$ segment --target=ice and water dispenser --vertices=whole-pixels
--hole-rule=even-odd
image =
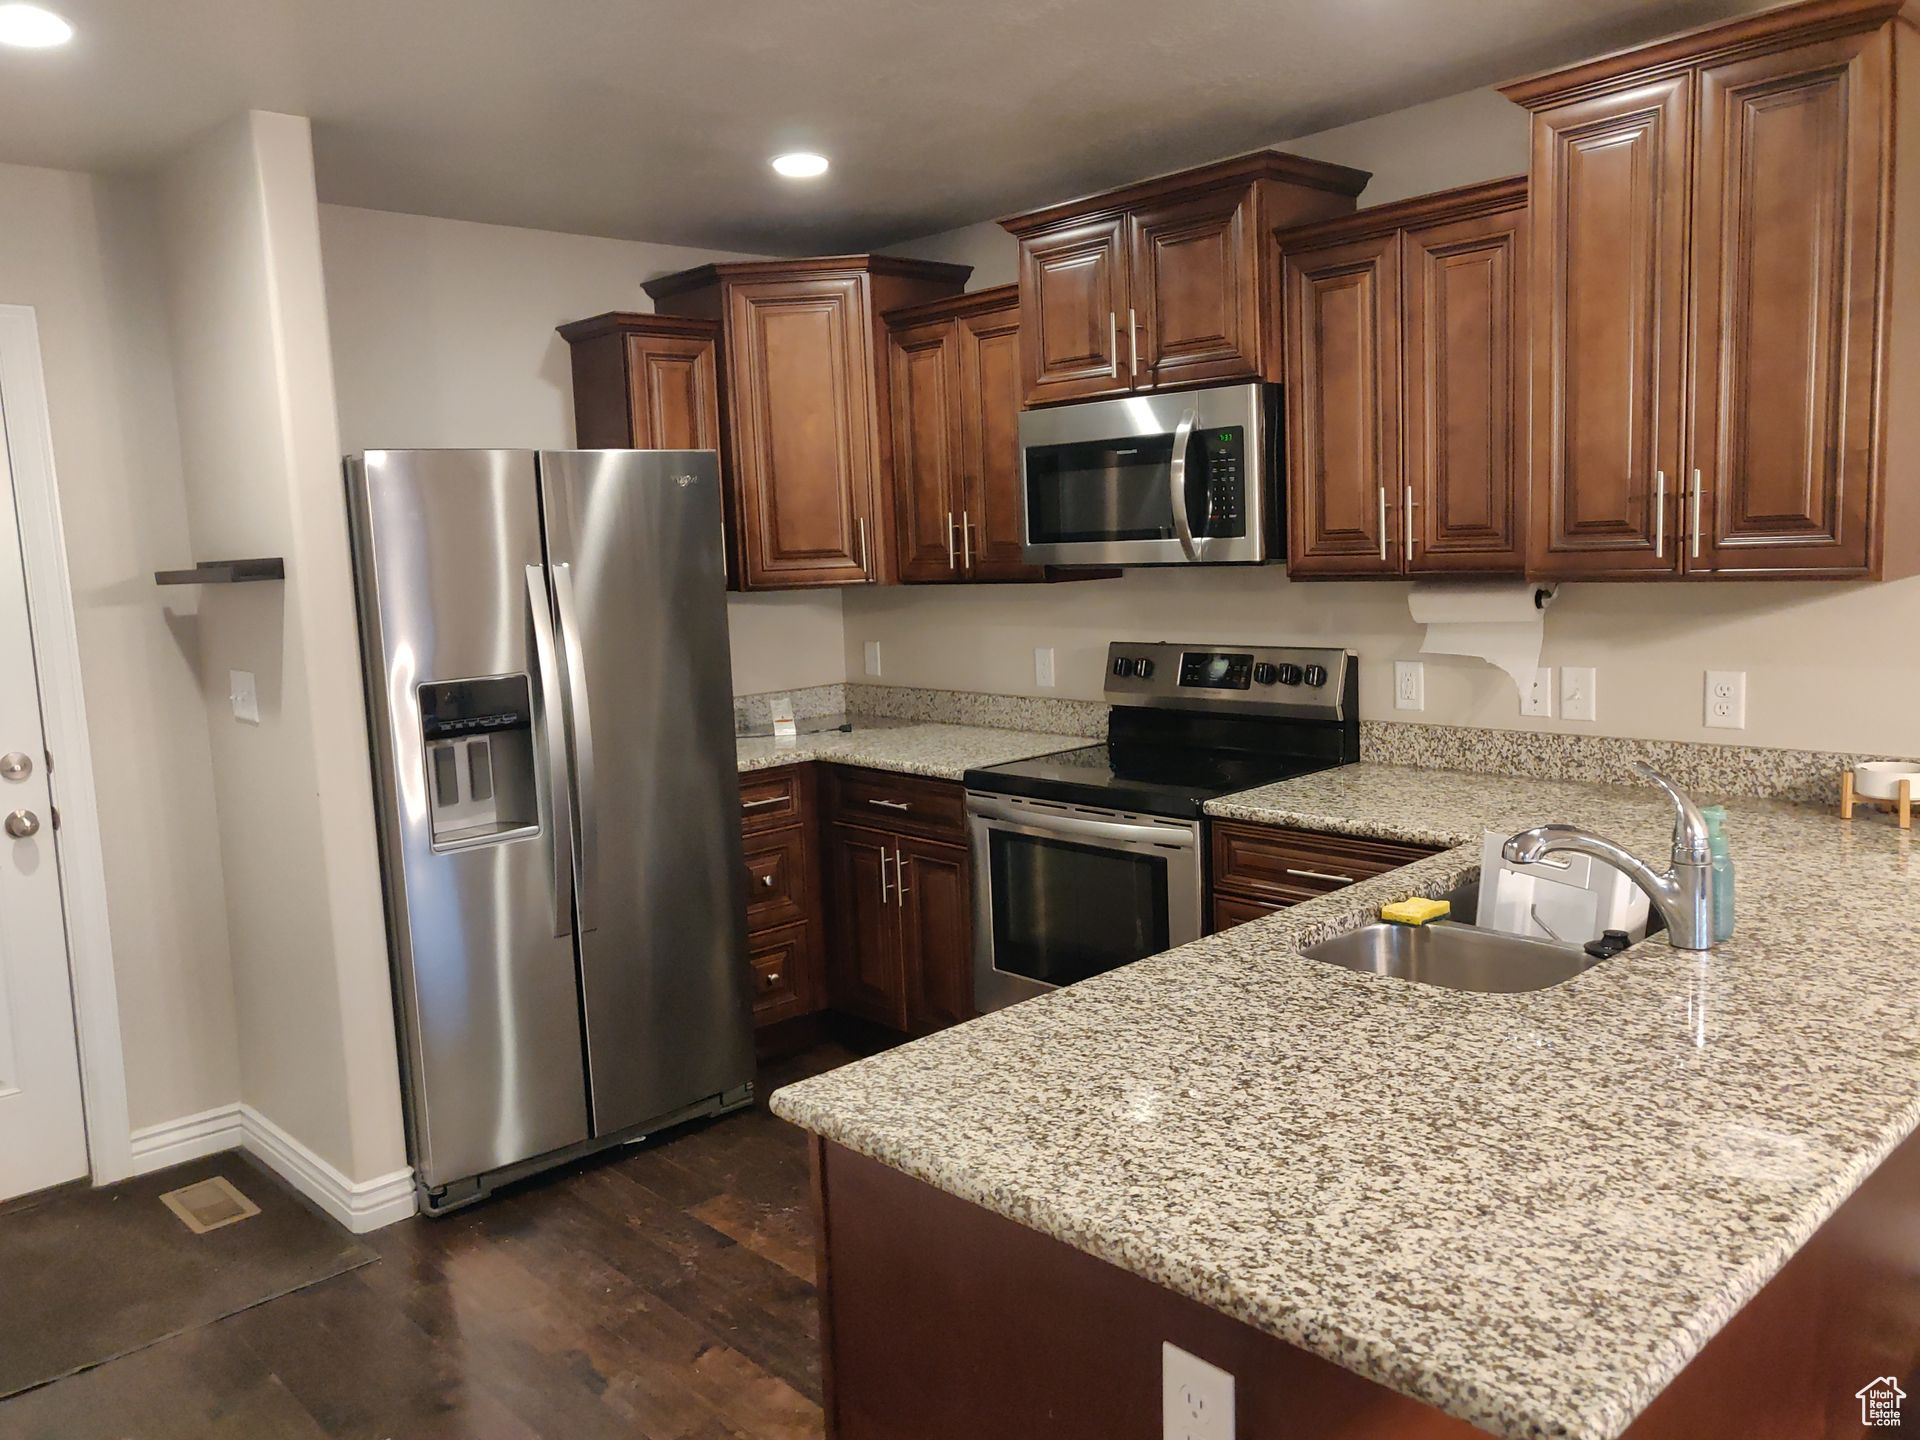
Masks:
[[[418,687],[433,843],[436,848],[459,847],[509,839],[539,827],[530,687],[526,674],[429,682]]]

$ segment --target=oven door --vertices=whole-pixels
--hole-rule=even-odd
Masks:
[[[1270,459],[1277,430],[1273,386],[1249,384],[1172,394],[1128,397],[1021,413],[1024,559],[1033,564],[1125,565],[1258,562],[1268,558],[1268,487],[1277,468]]]
[[[1197,939],[1201,935],[1202,857],[1198,823],[1021,798],[968,792],[975,902],[975,1001],[981,1011],[996,1009]]]

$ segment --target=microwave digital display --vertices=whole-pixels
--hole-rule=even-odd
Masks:
[[[1223,690],[1249,690],[1254,659],[1250,653],[1186,652],[1182,654],[1178,684],[1182,687]]]

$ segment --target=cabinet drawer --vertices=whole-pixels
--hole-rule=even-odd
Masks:
[[[747,838],[744,855],[748,878],[747,921],[751,933],[805,920],[809,917],[810,887],[807,881],[807,849],[805,829],[797,827]]]
[[[966,839],[965,795],[962,786],[955,782],[838,766],[831,768],[830,817],[849,823],[960,843]]]
[[[751,935],[748,948],[755,1024],[765,1025],[806,1013],[809,1009],[807,975],[811,954],[811,932],[806,924],[795,924]]]
[[[1215,893],[1212,903],[1211,930],[1216,933],[1277,912],[1287,907],[1280,904],[1222,893]]]
[[[740,777],[740,799],[744,833],[752,834],[791,825],[802,819],[804,812],[804,787],[801,767],[793,766],[775,770],[749,773]]]
[[[1212,823],[1213,882],[1216,888],[1239,893],[1244,898],[1291,904],[1342,889],[1348,885],[1393,870],[1437,852],[1435,848],[1317,832],[1225,822]]]

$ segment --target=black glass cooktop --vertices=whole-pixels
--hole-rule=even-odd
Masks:
[[[1198,816],[1207,800],[1329,768],[1339,761],[1299,756],[1243,753],[1152,744],[1126,745],[1110,743],[1079,748],[965,772],[967,789],[1167,816]]]

